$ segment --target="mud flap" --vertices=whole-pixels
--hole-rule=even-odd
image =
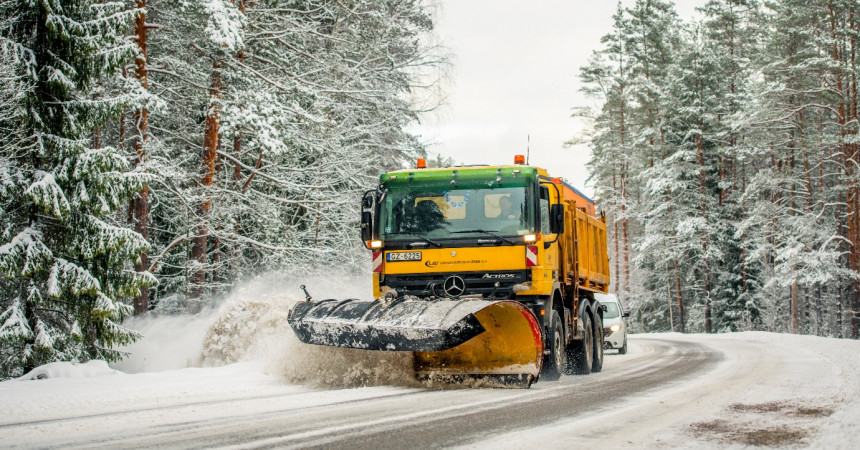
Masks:
[[[543,351],[539,325],[532,312],[518,302],[471,299],[454,300],[382,299],[371,301],[349,299],[299,303],[289,312],[288,321],[300,341],[311,344],[373,350],[415,352],[415,369],[419,378],[442,378],[446,376],[475,375],[510,375],[531,382],[539,374]]]

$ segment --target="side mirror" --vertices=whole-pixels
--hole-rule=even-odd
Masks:
[[[550,229],[551,233],[556,234],[564,232],[564,204],[551,204],[550,219]]]
[[[629,311],[623,311],[622,313],[622,317],[625,318],[629,318],[630,314]]]
[[[360,222],[361,238],[363,242],[366,242],[373,239],[373,211],[375,202],[373,191],[366,191],[361,201],[361,217]]]

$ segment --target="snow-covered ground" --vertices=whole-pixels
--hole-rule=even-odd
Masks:
[[[653,446],[664,448],[789,447],[843,449],[855,449],[860,441],[860,342],[854,341],[759,332],[714,335],[648,334],[631,336],[631,358],[643,351],[643,345],[651,340],[698,343],[721,352],[724,358],[718,366],[697,377],[670,382],[658,389],[641,392],[590,416],[564,419],[533,430],[527,439],[520,433],[501,434],[471,447],[522,448],[533,445],[537,447],[560,447],[556,436],[578,434],[577,444],[589,448],[641,448]]]
[[[201,423],[230,425],[307,411],[345,409],[359,401],[383,410],[409,407],[419,399],[433,415],[437,414],[434,396],[454,412],[461,403],[469,412],[482,408],[503,408],[505,404],[516,405],[553,394],[555,390],[583,380],[609,378],[620,388],[626,375],[654,369],[647,363],[655,356],[652,341],[693,342],[722,352],[725,357],[717,366],[691,379],[670,380],[664,385],[627,396],[587,415],[560,416],[544,425],[489,436],[479,435],[464,446],[470,448],[567,448],[573,435],[577,443],[595,448],[641,447],[655,445],[665,448],[721,448],[760,444],[773,447],[852,448],[858,443],[860,346],[858,342],[765,333],[743,333],[728,335],[642,335],[631,337],[629,355],[608,355],[605,372],[584,377],[564,377],[560,383],[540,382],[527,391],[483,389],[476,392],[427,390],[419,387],[388,385],[329,389],[315,384],[296,384],[266,361],[233,363],[222,367],[186,368],[128,375],[98,363],[53,365],[39,370],[47,379],[0,382],[0,432],[3,436],[0,446],[13,448],[113,446],[119,436],[129,436],[131,446],[219,446],[219,441],[183,441]],[[320,430],[282,429],[278,438],[259,439],[251,437],[239,446],[277,445],[301,446],[305,437],[313,444],[323,435],[382,425],[387,420],[356,417],[361,423],[325,427]],[[422,410],[398,417],[420,422]],[[346,378],[355,369],[342,367]],[[331,375],[326,373],[321,381],[329,383]]]
[[[603,373],[538,383],[528,390],[480,389],[429,389],[412,380],[408,353],[374,353],[307,346],[297,342],[283,319],[298,292],[249,299],[237,294],[219,310],[193,318],[147,320],[133,324],[148,337],[131,348],[133,357],[112,367],[97,361],[84,364],[59,363],[40,368],[22,379],[0,383],[0,447],[187,447],[236,445],[240,447],[326,445],[346,436],[389,430],[395,438],[400,430],[426,428],[439,436],[425,438],[431,446],[464,446],[470,448],[568,448],[573,444],[597,448],[645,447],[680,448],[772,447],[855,448],[860,439],[860,341],[755,332],[713,335],[656,334],[631,336],[628,355],[608,354]],[[583,389],[605,397],[605,403],[590,400],[588,411],[561,408],[540,423],[514,420],[502,429],[482,430],[476,414],[502,413],[558,402]],[[458,425],[458,436],[447,436],[442,418]],[[465,434],[457,418],[477,424]],[[670,364],[680,372],[662,372]]]

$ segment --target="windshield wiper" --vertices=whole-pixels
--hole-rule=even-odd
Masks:
[[[443,245],[442,244],[420,235],[414,234],[401,234],[401,236],[409,236],[417,238],[422,240],[426,242],[439,248],[443,247]]]
[[[496,238],[508,243],[512,245],[516,245],[516,243],[504,237],[494,233],[494,232],[482,229],[473,229],[471,230],[467,230],[455,231],[451,232],[456,234],[465,233],[481,233],[490,235]]]

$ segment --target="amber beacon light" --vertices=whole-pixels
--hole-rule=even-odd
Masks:
[[[514,164],[517,165],[525,165],[525,156],[523,155],[515,155],[514,160]]]
[[[426,162],[427,161],[423,158],[419,158],[417,161],[416,167],[420,169],[423,169],[427,167]]]

